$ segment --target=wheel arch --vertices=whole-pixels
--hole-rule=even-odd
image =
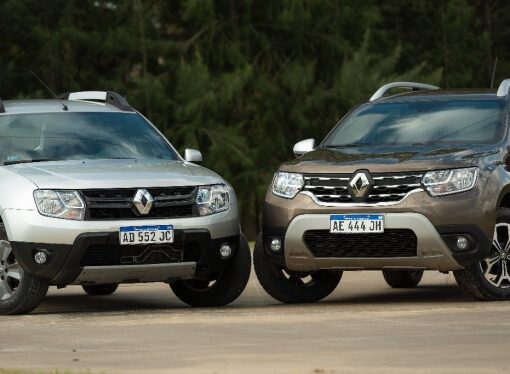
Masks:
[[[5,240],[9,241],[9,234],[8,236],[9,229],[8,222],[5,216],[4,215],[4,210],[2,209],[0,209],[1,214],[0,215],[0,240]]]
[[[510,185],[506,185],[502,190],[499,195],[497,203],[497,208],[504,207],[505,207],[510,209]]]
[[[3,217],[0,214],[0,240],[8,240],[7,230],[4,223]],[[1,208],[0,210],[1,212]]]

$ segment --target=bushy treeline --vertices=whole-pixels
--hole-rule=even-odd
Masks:
[[[292,156],[291,147],[296,141],[309,137],[322,138],[350,107],[365,99],[382,84],[394,80],[415,80],[439,84],[444,87],[489,87],[494,60],[498,57],[497,82],[510,75],[510,0],[381,0],[351,1],[317,0],[109,0],[0,0],[0,97],[9,98],[49,96],[28,72],[33,69],[56,91],[99,89],[115,90],[126,95],[132,104],[153,120],[180,150],[186,147],[198,148],[204,153],[207,166],[229,179],[236,188],[241,205],[244,226],[252,238],[255,234],[265,190],[277,165]]]

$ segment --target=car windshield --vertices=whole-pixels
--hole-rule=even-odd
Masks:
[[[67,113],[16,114],[0,116],[0,162],[5,164],[23,162],[54,160],[115,159],[155,159],[174,160],[178,159],[177,155],[160,134],[141,116],[135,113],[118,113],[96,112]]]
[[[426,101],[380,103],[363,105],[352,113],[334,129],[324,142],[324,147],[363,146],[419,145],[426,144],[479,144],[494,143],[502,136],[503,124],[504,101],[500,100],[431,100]]]

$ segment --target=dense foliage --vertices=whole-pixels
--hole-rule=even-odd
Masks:
[[[34,70],[56,91],[99,89],[115,90],[126,95],[130,103],[156,123],[178,148],[195,147],[204,153],[207,166],[219,172],[234,184],[242,204],[243,223],[250,236],[254,236],[265,189],[277,165],[292,156],[291,148],[296,141],[310,137],[322,138],[350,107],[365,99],[381,84],[397,79],[416,80],[440,84],[444,87],[489,87],[494,61],[498,57],[497,82],[510,75],[510,24],[510,2],[503,0],[390,0],[386,1],[280,0],[109,0],[0,0],[0,97],[8,98],[49,96],[28,71]]]

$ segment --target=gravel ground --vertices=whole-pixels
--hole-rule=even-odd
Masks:
[[[349,373],[353,372],[376,373],[440,372],[465,373],[502,373],[510,371],[510,302],[484,303],[473,301],[458,290],[454,278],[437,273],[427,273],[419,287],[411,290],[395,290],[386,286],[380,272],[346,272],[338,289],[323,302],[305,305],[281,305],[267,296],[253,275],[245,293],[231,306],[212,309],[195,309],[184,306],[164,284],[122,285],[114,295],[105,297],[86,296],[80,287],[69,287],[63,290],[51,289],[44,303],[29,316],[1,317],[0,367],[34,370],[71,370],[75,372],[110,373],[153,373],[168,372],[191,373]]]

